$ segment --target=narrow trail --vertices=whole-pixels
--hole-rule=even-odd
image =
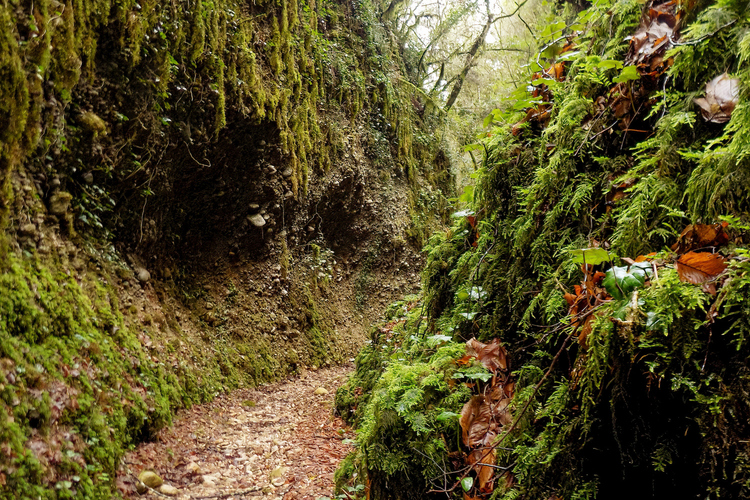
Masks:
[[[172,426],[162,431],[157,442],[143,444],[124,458],[125,474],[121,474],[117,484],[127,498],[221,499],[225,500],[262,497],[287,500],[314,500],[323,496],[333,498],[333,477],[336,467],[352,448],[343,441],[354,436],[341,419],[332,415],[334,392],[345,380],[352,367],[345,366],[306,372],[301,376],[253,389],[240,389],[179,413]],[[168,484],[176,488],[169,497],[152,489],[140,496],[135,490],[137,476],[144,470],[153,470]]]

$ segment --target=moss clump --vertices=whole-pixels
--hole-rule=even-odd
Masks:
[[[166,369],[165,364],[151,359],[144,351],[134,331],[125,325],[112,292],[85,275],[80,282],[44,259],[8,254],[0,282],[5,292],[0,300],[0,355],[3,370],[2,413],[5,423],[0,440],[7,449],[0,464],[5,481],[2,491],[13,492],[16,498],[58,498],[67,492],[95,499],[110,494],[120,457],[126,447],[170,422],[172,407],[189,403],[195,396],[187,393]]]

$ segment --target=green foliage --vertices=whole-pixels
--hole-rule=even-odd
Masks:
[[[698,494],[703,498],[746,498],[750,481],[750,455],[739,443],[750,436],[746,421],[750,375],[747,368],[749,321],[747,199],[750,150],[748,93],[750,44],[747,2],[727,0],[700,3],[685,14],[681,41],[668,54],[674,61],[650,92],[648,76],[623,63],[629,46],[622,40],[633,35],[641,20],[641,3],[625,0],[597,3],[571,20],[580,33],[567,60],[565,81],[550,83],[552,112],[549,124],[531,122],[509,129],[534,102],[524,86],[488,118],[481,148],[486,151],[470,210],[475,220],[457,216],[450,230],[429,239],[424,277],[425,320],[418,325],[432,335],[450,335],[455,340],[501,338],[515,371],[514,429],[498,454],[497,466],[510,466],[516,485],[498,481],[494,498],[618,498],[636,486],[639,499]],[[443,403],[449,395],[429,405],[427,380],[440,379],[431,358],[409,358],[409,322],[402,338],[405,348],[359,369],[357,377],[368,379],[374,394],[361,414],[366,446],[360,456],[382,453],[377,460],[363,460],[359,466],[374,477],[388,476],[393,484],[429,483],[429,473],[417,475],[418,465],[429,471],[431,461],[401,448],[396,436],[423,441],[440,437],[449,446],[431,459],[441,464],[457,446],[439,430],[432,409],[439,407],[446,423],[460,410]],[[671,265],[675,258],[668,250],[688,223],[716,223],[721,216],[735,228],[728,275],[717,283],[717,293],[682,281]],[[740,101],[726,125],[704,122],[693,103],[709,80],[725,71],[740,81]],[[580,265],[585,262],[606,274],[601,285],[613,299],[601,295],[586,327],[566,318],[569,306],[563,295],[581,283]],[[611,100],[622,86],[648,94],[630,123],[623,123]],[[657,251],[658,275],[649,263],[621,267],[615,255],[635,257]],[[449,364],[445,371],[466,380],[483,378],[479,371],[462,373]],[[543,34],[550,41],[569,28],[565,23],[550,26]],[[541,67],[557,62],[557,49],[539,55]],[[458,482],[454,467],[445,475]]]

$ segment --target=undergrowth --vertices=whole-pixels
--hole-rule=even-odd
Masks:
[[[664,497],[745,498],[750,494],[748,403],[748,312],[748,166],[750,21],[746,1],[721,0],[686,6],[672,43],[653,74],[638,74],[625,38],[634,34],[648,14],[636,0],[597,1],[587,11],[562,13],[566,21],[542,32],[540,56],[533,62],[535,95],[524,85],[487,119],[480,150],[486,151],[472,202],[456,213],[452,228],[432,237],[426,248],[424,305],[389,336],[379,329],[358,359],[357,372],[336,398],[340,411],[351,416],[359,430],[357,447],[338,483],[357,481],[369,486],[372,498],[421,498],[432,494],[500,499]],[[474,336],[485,342],[498,337],[507,351],[516,390],[510,409],[514,419],[492,444],[497,453],[491,491],[480,490],[462,455],[458,414],[480,382],[462,377],[469,386],[449,383],[460,369],[464,343]],[[723,221],[730,237],[725,241],[703,245],[727,260],[728,268],[709,285],[695,285],[680,274],[675,244],[689,224],[716,225]],[[614,285],[586,316],[576,315],[570,300],[594,273],[623,273],[641,253],[655,265],[635,290]],[[706,121],[693,100],[704,94],[706,83],[726,71],[739,88],[738,102],[726,124]],[[604,251],[607,258],[587,267],[575,255],[580,249]],[[564,69],[564,77],[555,78],[555,64]]]

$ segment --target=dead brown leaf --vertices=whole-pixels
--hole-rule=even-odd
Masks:
[[[495,373],[499,370],[507,370],[506,350],[500,344],[499,339],[493,339],[489,344],[485,344],[473,338],[467,341],[467,354],[474,356],[491,372]]]
[[[688,252],[680,257],[677,261],[675,265],[680,280],[694,284],[702,284],[717,277],[719,275],[724,272],[727,266],[725,258],[721,255],[704,252]]]
[[[719,224],[692,224],[687,226],[680,235],[677,242],[671,247],[672,251],[681,254],[701,248],[722,246],[728,243],[729,237],[725,231],[726,223]]]
[[[729,121],[733,112],[739,101],[739,79],[730,78],[726,72],[716,77],[706,84],[706,93],[705,97],[693,100],[701,109],[702,116],[706,121],[714,123],[725,123]]]

